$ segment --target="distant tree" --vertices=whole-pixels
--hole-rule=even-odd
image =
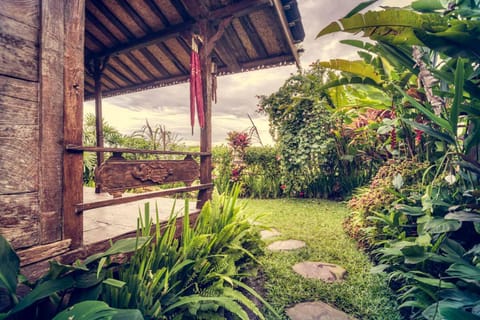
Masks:
[[[91,113],[87,113],[84,118],[83,137],[83,144],[86,146],[96,146],[96,119],[95,115]],[[118,146],[122,145],[123,141],[123,135],[115,128],[111,125],[103,118],[103,125],[104,143],[108,146]]]
[[[166,129],[165,125],[157,124],[152,127],[146,118],[146,124],[139,130],[134,131],[131,136],[131,138],[142,138],[148,142],[148,148],[152,150],[161,150],[174,149],[178,147],[183,139],[178,134],[173,132]]]

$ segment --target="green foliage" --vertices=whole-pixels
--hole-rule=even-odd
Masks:
[[[147,318],[198,319],[223,319],[228,316],[237,319],[247,319],[244,307],[263,319],[263,315],[244,293],[245,286],[238,281],[253,268],[255,260],[254,256],[261,253],[258,231],[244,214],[242,209],[236,202],[240,189],[237,185],[228,195],[214,194],[212,201],[206,203],[193,226],[190,225],[187,201],[180,238],[174,238],[177,232],[176,215],[173,210],[171,217],[165,227],[161,229],[157,223],[152,241],[135,252],[127,265],[119,266],[111,276],[120,281],[117,286],[106,285],[101,297],[113,307],[122,308],[139,308]],[[146,206],[143,218],[140,223],[140,234],[148,234],[152,224],[148,205]]]
[[[102,281],[105,275],[102,271],[102,266],[111,267],[111,265],[105,263],[112,255],[125,254],[133,251],[144,243],[144,238],[136,239],[125,239],[117,242],[106,252],[88,258],[83,262],[78,262],[73,265],[63,265],[55,261],[51,261],[49,271],[34,283],[24,281],[17,283],[23,277],[19,273],[19,258],[5,239],[0,235],[0,259],[5,262],[0,269],[2,282],[0,297],[0,319],[52,319],[56,313],[66,310],[62,315],[58,314],[59,319],[65,319],[69,316],[83,314],[84,306],[77,308],[75,304],[84,300],[97,299],[99,295]],[[140,316],[139,310],[114,310],[105,305],[97,306],[91,309],[89,315],[93,318],[106,318],[111,315],[115,315],[114,319],[125,319],[133,315]],[[27,294],[21,297],[16,294],[18,286],[29,289]],[[97,266],[100,266],[97,272]]]
[[[402,95],[402,112],[397,116],[404,129],[404,135],[408,140],[407,130],[414,129],[416,133],[416,144],[406,143],[412,151],[423,151],[430,164],[421,177],[411,185],[417,190],[405,189],[405,173],[389,178],[393,185],[388,199],[382,198],[369,207],[369,195],[365,193],[352,202],[367,214],[367,223],[357,211],[352,217],[360,217],[365,226],[363,235],[376,250],[372,253],[381,264],[375,269],[387,271],[397,287],[403,312],[411,319],[479,319],[480,287],[478,281],[480,274],[478,247],[480,241],[479,216],[479,175],[478,146],[480,138],[477,110],[479,105],[478,74],[479,53],[477,43],[479,39],[479,1],[453,1],[419,0],[412,3],[412,8],[420,13],[407,9],[386,9],[382,11],[362,13],[353,12],[347,17],[331,24],[319,33],[319,37],[329,33],[341,31],[354,33],[363,31],[365,36],[378,43],[366,45],[354,40],[349,43],[362,49],[381,48],[375,51],[376,56],[384,58],[397,68],[401,67],[415,75],[420,86],[408,88],[393,79],[387,84],[393,97]],[[417,68],[412,70],[412,64],[404,55],[413,44],[410,53]],[[365,62],[376,63],[368,54],[363,54]],[[388,171],[395,171],[391,164],[387,164]],[[356,221],[352,218],[348,224],[351,228]]]
[[[278,143],[283,182],[286,187],[286,193],[292,195],[314,197],[341,197],[350,193],[353,188],[368,181],[377,163],[382,161],[381,157],[372,157],[366,152],[359,150],[370,150],[370,146],[374,145],[376,141],[358,138],[365,133],[347,126],[352,122],[351,114],[339,109],[332,109],[341,101],[352,101],[348,91],[339,88],[329,89],[323,88],[326,80],[334,80],[338,78],[332,73],[326,72],[324,68],[314,64],[310,70],[296,74],[286,81],[284,85],[275,93],[269,96],[260,97],[260,108],[269,118],[271,130]],[[356,143],[350,143],[356,135]]]
[[[282,191],[280,187],[282,183],[281,172],[279,168],[278,152],[276,148],[272,147],[249,147],[244,150],[242,164],[235,164],[232,150],[224,146],[218,146],[213,148],[214,176],[215,187],[220,191],[225,190],[230,187],[233,183],[238,182],[242,183],[242,190],[241,195],[246,197],[261,198],[276,198],[282,196]]]

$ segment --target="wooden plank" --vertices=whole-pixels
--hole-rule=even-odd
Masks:
[[[200,132],[200,152],[211,153],[212,147],[212,83],[213,79],[210,71],[212,63],[211,58],[211,49],[214,49],[214,43],[210,49],[208,45],[204,45],[200,50],[201,64],[201,71],[203,91],[205,125]],[[205,155],[200,158],[200,184],[212,184],[212,155]],[[212,188],[209,189],[203,189],[199,191],[198,196],[197,208],[201,209],[207,200],[208,201],[211,197]],[[200,22],[201,35],[204,40],[204,43],[208,44],[211,38],[209,22],[205,20]]]
[[[63,89],[63,60],[64,28],[63,24],[58,22],[63,20],[64,12],[64,4],[55,0],[43,0],[41,5],[40,54],[40,98],[39,111],[40,119],[39,123],[40,127],[39,156],[39,194],[41,230],[41,243],[47,243],[60,240],[62,235],[61,226],[58,222],[62,220],[61,212],[62,208],[62,175],[63,145],[62,141],[63,133],[63,104],[64,100]]]
[[[38,148],[38,126],[34,125],[14,125],[9,124],[0,126],[0,194],[14,194],[38,191],[38,163],[39,159]]]
[[[38,193],[32,192],[33,193],[0,195],[0,232],[10,243],[14,249],[29,247],[39,244],[40,232],[40,227],[38,217],[39,208],[38,197]]]
[[[7,125],[11,124],[20,125],[38,125],[38,106],[36,102],[0,95],[0,125]]]
[[[189,186],[199,177],[199,168],[198,164],[191,156],[187,156],[184,160],[127,160],[120,155],[115,154],[99,166],[95,171],[95,178],[96,188],[102,192],[107,192],[116,197],[120,197],[127,189],[147,187],[176,182],[182,182]]]
[[[58,222],[62,220],[61,212],[61,207],[59,210],[46,212],[47,211],[40,211],[40,243],[43,244],[51,243],[57,241],[61,238],[62,234],[62,225]],[[40,196],[40,206],[48,207],[41,201],[49,200],[50,199],[45,199]],[[58,201],[61,206],[62,200],[60,191],[60,196]]]
[[[39,24],[39,0],[2,0],[0,3],[0,14],[7,17],[30,26],[38,28]]]
[[[204,152],[195,152],[173,151],[151,150],[136,149],[124,148],[113,148],[109,147],[103,148],[83,146],[79,146],[71,144],[66,145],[66,150],[71,151],[99,152],[133,153],[148,154],[152,154],[175,155],[183,155],[188,156],[186,155],[197,156],[204,156],[211,155],[211,152],[206,153]]]
[[[62,241],[54,242],[49,244],[37,246],[27,249],[16,252],[20,259],[20,266],[22,267],[41,261],[53,258],[64,253],[68,252],[71,244],[71,239],[67,239]]]
[[[84,80],[84,55],[83,51],[84,37],[84,26],[85,0],[71,0],[65,2],[65,13],[64,18],[65,32],[64,79],[64,143],[81,145],[82,141]],[[73,153],[65,152],[64,157],[63,180],[64,184],[63,205],[63,239],[72,239],[72,248],[76,248],[82,245],[83,239],[83,215],[75,213],[75,204],[80,203],[83,199],[83,158],[81,153]]]
[[[159,191],[150,192],[139,194],[130,195],[125,197],[105,200],[87,203],[79,203],[75,206],[77,212],[81,212],[98,208],[115,205],[128,203],[136,201],[159,197],[167,196],[184,192],[198,191],[199,190],[213,189],[213,182],[208,184],[204,184],[186,187],[182,187],[167,189]]]
[[[38,102],[38,83],[23,80],[4,76],[0,75],[0,96],[6,96],[11,98],[15,98],[28,101]]]
[[[0,48],[0,74],[31,81],[38,81],[38,29],[24,24],[12,19],[0,15]]]

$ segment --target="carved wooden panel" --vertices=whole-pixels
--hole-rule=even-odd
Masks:
[[[187,185],[191,185],[199,176],[199,165],[191,156],[187,156],[184,160],[126,160],[119,154],[115,154],[100,166],[95,173],[95,178],[96,184],[102,192],[107,192],[111,194],[115,197],[119,197],[127,189],[144,187],[157,185],[174,182],[183,182]]]

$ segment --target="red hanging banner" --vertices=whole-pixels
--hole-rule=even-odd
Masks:
[[[193,132],[195,123],[195,106],[197,111],[200,128],[204,128],[205,126],[204,108],[203,89],[201,73],[201,64],[200,60],[199,47],[197,41],[201,41],[200,40],[199,36],[195,35],[192,38],[191,64],[190,83],[190,105],[192,134],[193,136]]]

